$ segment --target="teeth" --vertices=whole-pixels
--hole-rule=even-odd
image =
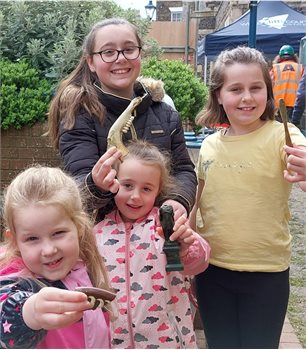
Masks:
[[[112,72],[115,74],[123,74],[128,72],[128,69],[122,69],[120,70],[113,70]]]
[[[49,263],[47,264],[52,266],[58,263],[59,262],[59,258],[58,260],[57,260]]]

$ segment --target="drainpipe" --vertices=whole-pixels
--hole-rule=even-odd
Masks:
[[[190,10],[189,3],[187,3],[187,8],[186,25],[186,35],[185,52],[185,63],[188,64],[189,46],[189,39],[190,33],[189,35],[190,19]]]
[[[257,18],[257,1],[250,1],[249,7],[250,9],[249,29],[249,37],[248,46],[252,48],[256,48],[256,36]]]

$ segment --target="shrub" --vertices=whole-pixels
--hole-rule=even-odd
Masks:
[[[35,122],[45,120],[48,107],[51,97],[51,84],[45,79],[41,79],[37,71],[33,68],[26,61],[22,61],[15,63],[1,59],[0,64],[1,78],[2,82],[1,87],[0,112],[1,118],[1,129],[7,129],[11,127],[18,129],[25,125],[32,126]]]
[[[79,60],[82,41],[95,22],[112,17],[123,17],[137,25],[142,38],[146,36],[150,24],[148,20],[143,20],[136,10],[124,10],[114,2],[106,0],[96,1],[24,1],[1,1],[0,12],[0,24],[1,28],[0,45],[0,58],[8,58],[12,63],[25,58],[43,76],[48,77],[54,85],[74,69]]]
[[[182,119],[183,120],[191,122],[192,126],[195,127],[194,122],[196,115],[203,107],[207,101],[208,90],[201,80],[195,76],[194,72],[190,66],[178,60],[160,60],[155,57],[144,60],[141,74],[144,76],[162,80],[164,83],[166,93],[172,98],[179,113]]]

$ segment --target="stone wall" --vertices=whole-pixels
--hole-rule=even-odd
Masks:
[[[159,21],[171,21],[171,13],[169,9],[171,7],[181,7],[182,5],[182,1],[180,0],[176,1],[172,0],[168,1],[157,1],[156,4],[157,9],[156,10],[156,16],[157,16],[156,20]]]
[[[47,122],[43,123],[37,123],[32,127],[24,127],[19,130],[13,129],[5,130],[1,130],[1,181],[0,194],[3,190],[20,171],[36,163],[51,166],[61,166],[60,155],[50,146],[48,137],[43,135],[47,130]]]

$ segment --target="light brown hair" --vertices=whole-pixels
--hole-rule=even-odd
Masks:
[[[224,83],[225,72],[226,68],[237,63],[242,64],[256,64],[261,68],[267,89],[267,102],[265,110],[260,119],[265,120],[273,120],[275,113],[274,101],[272,83],[267,62],[261,52],[253,48],[245,47],[241,46],[233,49],[222,51],[217,58],[212,71],[209,87],[209,95],[207,105],[198,114],[196,118],[196,122],[198,125],[210,127],[217,123],[224,124],[222,123],[230,124],[222,105],[219,104],[217,95],[219,90],[221,89]]]

